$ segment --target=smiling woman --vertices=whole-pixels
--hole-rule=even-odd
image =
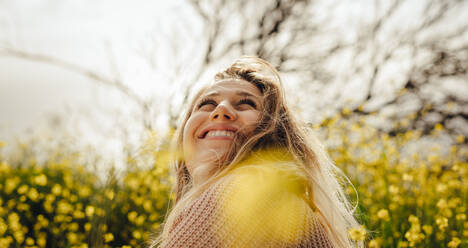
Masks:
[[[321,145],[300,121],[294,118],[285,101],[279,73],[267,62],[258,58],[244,56],[226,70],[216,75],[214,83],[203,88],[192,100],[176,135],[174,150],[183,152],[175,159],[174,168],[176,179],[174,204],[167,217],[162,232],[152,242],[151,247],[348,247],[354,246],[347,234],[348,229],[358,226],[348,201],[335,175],[338,170],[329,159]]]

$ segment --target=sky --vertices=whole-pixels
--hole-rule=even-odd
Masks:
[[[0,47],[5,44],[24,51],[56,57],[100,73],[106,77],[114,78],[116,75],[136,93],[143,98],[151,97],[164,99],[168,92],[177,90],[167,83],[168,75],[164,75],[164,63],[156,63],[157,69],[149,67],[147,59],[143,55],[146,49],[152,49],[151,42],[158,42],[158,36],[164,35],[168,28],[177,26],[186,8],[181,1],[127,1],[105,0],[95,1],[87,0],[81,1],[65,0],[5,1],[0,2]],[[0,140],[8,140],[23,136],[29,132],[37,132],[50,126],[50,122],[60,117],[67,129],[83,131],[83,140],[109,150],[110,154],[118,154],[121,147],[119,143],[120,136],[113,128],[116,122],[127,123],[132,117],[134,109],[131,101],[114,88],[105,86],[77,73],[51,65],[12,57],[0,56]],[[156,123],[165,123],[163,117]],[[164,57],[164,50],[158,53]],[[103,135],[106,139],[96,138]],[[118,61],[117,65],[109,61]]]

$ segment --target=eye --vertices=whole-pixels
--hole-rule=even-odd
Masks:
[[[245,104],[249,105],[255,109],[257,108],[257,107],[256,103],[253,100],[246,98],[242,99],[241,99],[238,104],[239,105]]]
[[[198,104],[197,109],[199,109],[206,105],[209,105],[216,106],[217,104],[214,100],[210,99],[202,99],[204,100],[200,100],[202,101]]]

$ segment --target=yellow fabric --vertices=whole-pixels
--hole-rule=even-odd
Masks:
[[[261,165],[248,165],[244,163],[232,171],[228,175],[214,183],[177,217],[167,239],[163,241],[162,247],[300,247],[332,247],[331,242],[317,216],[304,199],[303,181],[293,172],[287,171],[286,167],[263,160]]]

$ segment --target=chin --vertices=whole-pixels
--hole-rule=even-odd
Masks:
[[[212,162],[214,162],[218,160],[228,152],[229,147],[217,147],[213,148],[208,148],[203,152],[199,153],[199,161]]]

